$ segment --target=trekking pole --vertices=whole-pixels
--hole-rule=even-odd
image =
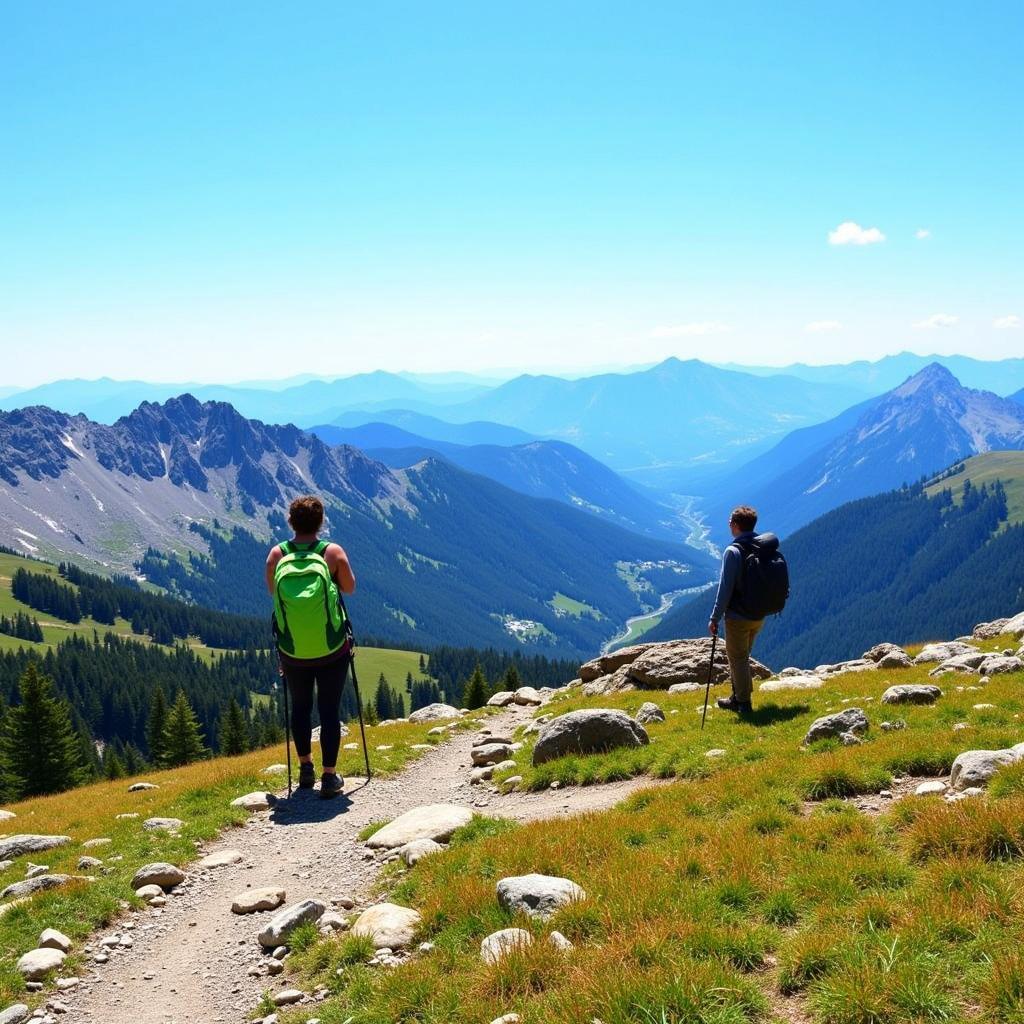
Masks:
[[[287,766],[288,797],[290,800],[292,793],[292,771],[290,737],[290,717],[287,680],[283,675],[279,676],[284,697],[284,713],[286,738]]]
[[[372,777],[364,724],[363,709],[359,690],[355,664],[356,644],[351,619],[348,613],[344,598],[339,587],[338,594],[339,602],[345,618],[347,635],[350,646],[349,659],[349,669],[351,673],[356,702],[367,777],[367,782]]]
[[[703,709],[701,725],[701,730],[704,729],[708,707],[710,692],[714,669],[714,660],[718,636],[717,630],[713,635],[711,652],[705,698]]]

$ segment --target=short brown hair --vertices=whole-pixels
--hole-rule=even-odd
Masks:
[[[306,495],[294,499],[290,505],[288,520],[294,531],[300,534],[315,534],[320,530],[324,519],[324,508],[320,499],[312,495]]]
[[[730,522],[736,524],[742,531],[751,531],[755,528],[758,517],[757,512],[753,507],[742,505],[735,508],[731,513]]]

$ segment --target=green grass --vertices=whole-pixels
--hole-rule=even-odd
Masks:
[[[557,612],[577,619],[585,616],[600,619],[604,617],[599,610],[581,601],[571,598],[560,592],[556,592],[555,596],[548,602],[549,606]]]
[[[951,488],[955,500],[961,500],[964,480],[970,479],[973,485],[979,487],[984,483],[991,485],[997,480],[1002,482],[1006,490],[1008,510],[1008,522],[1024,522],[1024,451],[992,451],[975,456],[965,461],[963,471],[927,486],[926,491],[931,497],[942,489]]]
[[[128,794],[129,779],[98,783],[53,796],[29,800],[8,806],[18,816],[0,824],[2,834],[34,833],[70,835],[74,842],[41,855],[21,857],[0,874],[0,888],[24,878],[27,860],[43,858],[53,871],[78,875],[76,864],[83,851],[104,859],[114,871],[109,875],[97,874],[95,881],[41,893],[0,916],[0,1006],[25,997],[24,985],[14,966],[19,956],[36,945],[40,932],[47,927],[60,928],[79,945],[92,930],[106,925],[118,915],[121,900],[135,900],[129,882],[140,864],[163,859],[183,866],[196,857],[196,842],[213,838],[221,829],[246,819],[246,812],[229,806],[231,799],[248,791],[283,786],[283,777],[271,778],[261,774],[262,768],[285,760],[284,744],[230,758],[217,758],[177,769],[148,773],[141,777],[158,784],[159,789]],[[367,728],[367,743],[374,775],[392,775],[420,755],[412,746],[424,743],[431,723]],[[186,823],[179,836],[142,831],[141,822],[149,816],[179,817]],[[364,771],[362,749],[341,751],[339,769],[343,775],[359,775]],[[111,844],[96,850],[82,850],[82,841],[109,836]],[[138,812],[139,819],[117,820],[117,813]],[[62,973],[74,972],[79,963],[71,958]],[[377,744],[393,745],[390,751],[378,752]],[[358,735],[348,737],[345,742],[358,741]],[[314,755],[319,758],[319,745],[314,745]]]
[[[645,699],[657,700],[668,721],[650,726],[651,745],[635,751],[569,758],[533,769],[528,744],[515,767],[530,787],[591,782],[640,774],[679,778],[675,785],[643,789],[609,812],[519,825],[477,817],[444,853],[386,876],[391,897],[424,915],[419,937],[435,949],[387,972],[367,968],[340,938],[319,940],[302,954],[308,984],[328,984],[334,994],[316,1011],[326,1021],[359,1024],[474,1024],[516,1011],[525,1024],[570,1024],[598,1019],[606,1024],[755,1024],[795,1020],[824,1024],[922,1024],[926,1022],[1024,1022],[1024,769],[1010,768],[992,782],[990,796],[953,804],[931,797],[877,802],[885,813],[864,815],[846,797],[887,787],[896,773],[943,774],[962,749],[1003,747],[1021,740],[1024,675],[995,677],[983,693],[966,691],[976,677],[945,677],[943,698],[934,707],[887,707],[878,700],[887,684],[927,679],[925,668],[835,677],[820,691],[767,694],[750,722],[713,710],[700,732],[701,695],[630,693],[587,700],[575,695],[543,710],[557,713],[584,706],[616,706],[633,713]],[[589,893],[545,922],[516,919],[497,904],[494,885],[503,876],[536,872],[570,877]],[[872,726],[860,747],[823,743],[803,750],[801,740],[814,717],[852,705],[864,707]],[[481,963],[478,944],[491,930],[514,925],[530,928],[535,944],[495,966]],[[569,955],[555,953],[545,937],[556,928],[576,945]],[[880,722],[903,717],[907,729],[883,733]],[[995,711],[973,712],[980,700],[997,705]],[[725,749],[725,757],[707,759],[711,747]],[[952,733],[958,720],[970,723],[968,732]]]

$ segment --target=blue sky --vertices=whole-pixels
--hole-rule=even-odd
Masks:
[[[630,364],[674,355],[751,363],[831,362],[909,349],[992,357],[1024,354],[1024,157],[1022,3],[465,3],[97,3],[9,4],[0,41],[0,343],[6,356],[0,386],[78,375],[213,380],[386,369],[432,370]]]

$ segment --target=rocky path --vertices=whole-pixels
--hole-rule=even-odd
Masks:
[[[443,802],[464,804],[481,813],[526,820],[609,808],[634,790],[653,784],[645,779],[584,788],[504,795],[469,783],[470,751],[476,731],[457,732],[393,779],[348,779],[344,796],[322,802],[315,794],[299,792],[270,811],[260,813],[204,850],[203,854],[232,850],[241,854],[241,862],[207,870],[195,868],[162,910],[148,909],[128,914],[91,943],[95,951],[105,936],[129,936],[127,943],[112,950],[109,963],[88,965],[76,988],[55,994],[68,1010],[62,1020],[84,1024],[184,1024],[249,1021],[263,991],[288,988],[287,971],[273,977],[267,974],[268,957],[258,947],[256,936],[269,914],[237,916],[230,911],[233,897],[249,888],[279,886],[287,891],[287,904],[314,897],[344,907],[349,899],[358,907],[366,905],[380,865],[357,838],[360,830],[375,820],[389,819],[420,805]],[[512,707],[486,721],[494,734],[515,729],[530,719],[531,709]]]

